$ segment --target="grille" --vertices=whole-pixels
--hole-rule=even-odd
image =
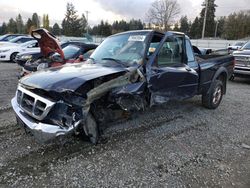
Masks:
[[[31,92],[32,91],[27,90],[20,86],[18,86],[16,95],[16,99],[18,104],[21,109],[29,115],[38,120],[41,120],[45,118],[55,103]]]
[[[249,66],[250,68],[250,56],[235,56],[236,65],[243,66]]]

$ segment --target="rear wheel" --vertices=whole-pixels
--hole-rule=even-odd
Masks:
[[[16,55],[19,53],[15,52],[11,54],[10,59],[11,62],[14,62],[14,60],[16,56]]]
[[[212,84],[210,91],[207,93],[202,95],[202,103],[205,107],[210,109],[214,109],[218,107],[222,99],[223,95],[223,84],[221,80],[215,80]]]

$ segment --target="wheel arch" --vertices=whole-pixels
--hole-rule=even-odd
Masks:
[[[226,68],[224,67],[220,67],[216,72],[213,77],[212,82],[212,83],[216,80],[221,80],[223,84],[223,94],[226,94],[227,82],[228,76],[228,72]],[[208,92],[210,92],[212,84],[211,84],[209,89]]]
[[[20,52],[15,51],[11,53],[10,56],[10,61],[14,60],[12,58],[12,57],[15,53],[16,55]]]

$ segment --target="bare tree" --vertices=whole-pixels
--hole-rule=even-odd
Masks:
[[[150,21],[150,22],[163,28],[165,29],[166,31],[173,20],[180,12],[180,6],[177,2],[176,0],[155,0],[151,5],[150,9],[148,11],[147,15]]]

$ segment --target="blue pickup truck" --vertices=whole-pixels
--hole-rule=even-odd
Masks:
[[[203,106],[210,109],[216,109],[219,105],[223,96],[226,92],[227,81],[233,72],[234,64],[234,58],[229,55],[225,56],[219,55],[194,55],[192,45],[187,35],[177,32],[169,32],[163,33],[151,30],[141,30],[121,33],[111,36],[104,40],[87,61],[73,65],[65,65],[60,67],[47,69],[32,74],[25,77],[20,80],[17,88],[16,96],[12,99],[12,105],[17,117],[18,124],[22,126],[36,138],[39,142],[48,142],[53,140],[58,137],[62,137],[69,134],[81,133],[93,143],[97,143],[101,131],[106,123],[115,120],[126,117],[136,111],[142,111],[149,107],[156,105],[160,105],[171,100],[182,100],[190,98],[196,95],[201,95]]]

